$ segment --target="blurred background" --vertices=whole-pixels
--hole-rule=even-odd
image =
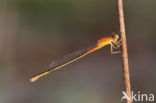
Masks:
[[[124,85],[122,67],[121,54],[111,55],[109,46],[103,48],[68,66],[64,67],[64,69],[59,72],[54,72],[42,78],[34,83],[32,83],[28,80],[35,74],[44,71],[52,61],[62,57],[73,52],[73,51],[81,49],[95,42],[101,37],[108,36],[113,32],[119,32],[117,12],[116,0],[0,0],[0,76],[0,103],[68,103],[121,103],[122,92],[124,89]],[[132,90],[137,93],[139,91],[142,93],[150,94],[151,93],[156,94],[156,74],[155,76],[156,68],[156,49],[155,45],[156,31],[156,13],[154,13],[156,1],[154,0],[124,0],[124,4],[127,39],[131,80]]]

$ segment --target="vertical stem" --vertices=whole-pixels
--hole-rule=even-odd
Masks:
[[[124,78],[125,84],[126,94],[127,94],[130,99],[131,97],[131,93],[130,78],[129,72],[128,57],[127,48],[126,39],[125,28],[124,17],[123,8],[123,4],[122,0],[117,0],[118,2],[118,12],[119,18],[120,32],[122,43],[122,56],[123,68]],[[132,101],[131,100],[127,100],[127,103],[132,103]]]

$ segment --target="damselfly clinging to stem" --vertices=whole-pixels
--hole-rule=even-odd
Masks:
[[[76,61],[81,58],[101,48],[107,45],[110,45],[111,49],[111,54],[121,53],[120,52],[120,51],[115,52],[114,53],[113,48],[116,49],[120,47],[121,45],[121,40],[119,40],[119,35],[117,34],[112,34],[112,36],[102,38],[97,41],[95,46],[94,46],[90,49],[82,54],[78,56],[74,57],[67,61],[61,64],[58,64],[58,65],[54,67],[50,66],[48,70],[44,72],[38,74],[34,76],[29,80],[32,82],[33,82],[40,78],[41,77],[46,75],[53,71],[59,70],[60,69],[67,65],[72,63],[72,62]]]

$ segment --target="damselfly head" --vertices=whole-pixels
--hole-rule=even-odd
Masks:
[[[112,38],[116,40],[119,39],[119,35],[118,34],[114,34],[113,33]]]

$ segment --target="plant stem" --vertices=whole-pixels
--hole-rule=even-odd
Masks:
[[[130,77],[129,72],[128,57],[127,49],[126,38],[125,30],[124,15],[123,8],[123,4],[122,0],[117,0],[118,2],[117,1],[118,5],[118,14],[119,18],[120,32],[121,38],[122,42],[121,40],[122,44],[122,57],[123,67],[124,79],[125,85],[126,93],[130,99],[131,97],[131,92]],[[132,102],[131,100],[127,100],[127,103],[132,103]]]

